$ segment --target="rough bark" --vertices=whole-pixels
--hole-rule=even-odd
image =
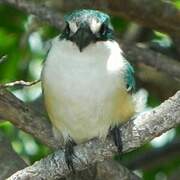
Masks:
[[[80,172],[76,172],[76,174],[71,174],[71,176],[66,177],[66,180],[81,180],[79,179],[86,180],[140,180],[140,178],[136,175],[128,170],[128,169],[117,162],[113,160],[107,160],[99,163],[95,166],[90,167],[86,170]]]
[[[6,119],[11,121],[14,125],[27,132],[31,134],[45,144],[54,149],[58,147],[59,146],[52,135],[51,128],[50,124],[46,121],[48,120],[39,113],[39,108],[38,106],[38,111],[31,109],[32,107],[26,105],[26,104],[19,100],[12,94],[3,88],[0,91],[0,118]],[[74,176],[73,174],[67,177],[66,180],[73,179],[78,179],[78,180],[82,179],[84,180],[84,177],[86,177],[90,180],[90,179],[94,180],[94,176],[96,171],[96,166],[94,166],[94,167],[83,172],[80,172]],[[0,87],[6,87],[10,85],[10,87],[14,85],[16,86],[16,85],[20,86],[25,84],[28,85],[32,83],[25,83],[21,81],[20,81],[13,83],[9,83],[6,85]],[[10,177],[10,175],[15,172],[12,167],[12,171],[6,172],[4,169],[3,177],[9,175]],[[124,172],[126,172],[126,177],[130,176],[127,171],[124,170],[122,175],[125,176]],[[104,178],[100,176],[102,175],[99,169],[99,177],[98,175],[99,180]],[[4,161],[1,161],[0,165],[4,166],[3,165]],[[19,170],[23,168],[24,167],[16,169]],[[46,138],[44,140],[44,136],[45,134]],[[23,111],[25,107],[26,111]],[[108,161],[105,163],[108,164]],[[117,174],[114,176],[117,177]],[[113,176],[110,178],[114,178]],[[8,167],[11,168],[11,166]]]
[[[160,135],[171,128],[177,126],[180,122],[180,90],[175,95],[167,100],[159,106],[150,111],[141,114],[135,119],[129,122],[123,126],[121,130],[122,132],[123,152],[128,152],[133,150],[141,146],[149,141],[155,137]],[[61,178],[71,173],[65,163],[64,156],[64,152],[61,150],[59,150],[45,158],[26,168],[16,173],[8,179],[19,179],[24,180],[29,178],[40,179],[42,178],[47,179],[56,179]],[[107,138],[106,142],[102,142],[96,139],[81,145],[75,147],[75,153],[77,157],[73,160],[77,171],[85,170],[88,166],[93,165],[97,162],[101,162],[112,157],[112,155],[116,152],[116,148],[111,138]]]
[[[35,110],[33,110],[32,106],[31,108],[13,95],[13,94],[3,88],[0,88],[0,118],[8,120],[12,123],[18,128],[23,130],[28,133],[29,133],[35,137],[43,143],[53,148],[57,148],[57,144],[53,136],[51,128],[51,125],[47,119],[41,114]]]
[[[118,162],[111,160],[107,161],[105,161],[97,164],[97,172],[96,179],[94,180],[103,180],[101,179],[106,180],[140,180],[141,178],[136,175],[128,170],[128,169],[118,163]]]

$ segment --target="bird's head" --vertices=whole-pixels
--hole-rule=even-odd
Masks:
[[[110,17],[106,14],[96,10],[76,10],[71,13],[66,15],[65,18],[66,26],[61,35],[60,39],[65,39],[71,41],[77,45],[80,51],[81,51],[91,43],[95,43],[98,41],[104,41],[108,40],[113,39],[113,29],[110,22]]]

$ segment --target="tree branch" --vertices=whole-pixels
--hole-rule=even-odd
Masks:
[[[162,0],[158,0],[154,1],[150,0],[112,0],[96,0],[92,2],[93,1],[85,0],[84,1],[78,0],[68,0],[70,1],[65,1],[61,5],[61,10],[64,11],[69,11],[71,10],[75,7],[80,9],[81,8],[97,8],[101,10],[105,11],[113,15],[120,17],[122,17],[128,20],[133,21],[143,26],[158,30],[172,35],[180,37],[180,10],[177,9],[173,3],[168,1]]]
[[[141,0],[137,1],[131,0],[116,0],[112,2],[111,0],[108,0],[108,7],[112,13],[113,14],[124,17],[126,19],[135,21],[140,24],[146,27],[149,27],[169,34],[173,34],[176,36],[180,36],[180,10],[178,10],[172,2],[161,0],[151,1],[153,0]]]
[[[171,77],[172,77],[177,80],[180,81],[180,62],[176,60],[170,58],[160,53],[153,51],[146,47],[141,44],[141,46],[124,46],[122,45],[123,50],[126,52],[127,58],[127,59],[133,63],[143,63],[156,69],[166,73]]]
[[[53,135],[51,128],[51,124],[48,121],[43,115],[29,107],[28,105],[24,103],[13,95],[13,94],[9,92],[6,89],[2,88],[0,90],[0,118],[3,119],[8,120],[20,129],[24,130],[25,132],[29,133],[35,137],[43,143],[52,148],[57,148],[57,143],[54,138]]]
[[[123,126],[121,130],[122,132],[123,152],[131,151],[141,146],[149,141],[155,137],[160,135],[171,128],[177,126],[180,122],[180,90],[175,95],[167,100],[159,106],[150,111],[144,113],[140,115],[134,120],[129,122]],[[60,150],[56,152],[28,167],[16,173],[8,179],[10,180],[17,179],[24,180],[32,177],[35,179],[41,179],[42,177],[46,179],[57,179],[65,176],[69,174],[70,172],[65,162],[64,157],[64,151]],[[75,147],[75,153],[77,157],[73,160],[77,171],[83,170],[89,166],[94,164],[97,162],[101,162],[111,157],[116,152],[116,148],[111,138],[107,138],[106,142],[102,142],[96,139],[84,144]]]
[[[41,121],[42,117],[41,114],[40,114],[33,110],[35,112],[33,113],[32,114],[32,110],[25,104],[3,88],[0,92],[0,115],[5,118],[5,117],[9,119],[10,117],[10,121],[18,127],[19,127],[23,130],[31,134],[47,145],[53,148],[57,148],[57,144],[55,140],[51,135],[51,128],[49,124],[46,124],[47,119]],[[118,176],[119,175],[128,177],[132,176],[133,178],[133,174],[128,171],[125,167],[117,166],[117,169],[112,170],[114,171],[114,172],[119,170],[120,167],[123,171],[118,174],[117,172],[114,177],[113,175],[111,178]],[[79,172],[76,176],[72,176],[72,175],[67,178],[68,180],[76,178],[79,180],[83,175],[87,176],[88,179],[90,179],[89,172],[90,170],[83,172]],[[33,83],[29,82],[28,83],[19,81],[14,83],[10,83],[11,87],[14,85],[30,85]],[[98,173],[98,178],[101,179],[102,173],[99,168]],[[27,110],[24,116],[23,115],[24,112],[22,108],[23,106]],[[16,171],[11,171],[7,173],[9,176]],[[47,133],[45,138],[43,133],[42,130],[42,128],[45,133]],[[108,160],[106,163],[107,169],[108,167]],[[6,103],[4,103],[4,99],[6,99]],[[97,171],[95,168],[97,167],[95,165],[94,170]],[[2,87],[6,87],[7,85],[6,84]],[[4,111],[5,108],[8,111]],[[44,125],[40,123],[45,123]],[[10,107],[10,106],[14,106],[15,107]],[[4,155],[1,157],[5,157]],[[135,174],[134,177],[136,177]],[[92,179],[94,179],[93,176]],[[26,128],[28,127],[29,129]],[[15,169],[18,170],[20,169]]]
[[[109,160],[108,162],[107,160],[97,164],[97,171],[96,180],[140,180],[140,177],[139,177],[133,173],[128,170],[128,169],[121,165],[117,162],[113,160]]]
[[[77,172],[77,170],[75,174],[71,174],[64,179],[69,180],[107,180],[140,180],[140,178],[138,176],[131,172],[125,167],[120,164],[116,161],[111,159],[112,160],[107,160],[96,164],[96,166],[92,166],[87,169],[83,171]]]
[[[95,8],[99,7],[99,9],[103,10],[109,13],[125,18],[125,19],[134,21],[146,27],[148,27],[176,36],[180,37],[180,10],[177,9],[174,4],[168,1],[156,0],[157,1],[147,0],[141,0],[137,1],[131,0],[113,0],[115,1],[107,0],[108,1],[100,0],[91,1],[87,0],[71,0],[67,1],[63,1],[60,3],[62,12],[65,11],[69,11],[74,9],[74,7],[79,8]],[[58,28],[62,28],[63,21],[62,14],[58,13],[51,9],[37,3],[33,3],[32,1],[20,0],[0,0],[0,2],[9,4],[14,6],[25,11],[36,15],[43,20],[48,21],[52,25]]]
[[[11,5],[16,7],[17,8],[26,12],[29,14],[33,14],[37,16],[38,18],[47,22],[53,26],[59,29],[62,29],[64,23],[63,20],[63,15],[61,13],[54,11],[54,10],[47,7],[41,4],[33,2],[34,1],[22,0],[0,0],[0,3],[3,3]]]
[[[19,170],[26,167],[26,163],[16,154],[12,148],[10,143],[0,131],[0,168],[1,172],[0,175],[0,179],[4,179],[8,177]]]
[[[19,87],[31,86],[36,84],[40,82],[42,80],[37,80],[29,82],[24,81],[22,80],[18,80],[20,81],[16,81],[4,84],[0,84],[0,88],[9,88],[18,86]]]
[[[179,18],[179,10],[175,9],[173,5],[166,2],[158,0],[159,1],[153,2],[149,0],[136,1],[130,0],[122,1],[108,1],[105,8],[106,10],[108,6],[108,11],[112,12],[112,14],[120,15],[128,19],[133,19],[138,22],[146,26],[154,28],[166,32],[175,36],[179,36],[180,34],[179,27],[180,29]],[[43,116],[34,111],[20,101],[19,100],[16,102],[17,99],[6,91],[4,90],[0,90],[0,105],[2,101],[3,102],[0,106],[0,117],[6,119],[11,119],[12,123],[41,140],[44,143],[51,147],[56,148],[57,144],[52,135],[50,125]],[[30,1],[20,0],[0,0],[0,2],[7,3],[15,6],[29,13],[35,14],[40,18],[48,22],[58,28],[61,29],[63,25],[62,16],[61,14],[57,13],[50,9],[44,6],[38,5]],[[161,61],[157,66],[154,60],[154,64],[152,66],[156,65],[155,67],[172,75],[176,78],[179,78],[178,69],[175,69],[175,74],[172,67],[170,71],[164,67],[162,69],[160,65],[161,63],[165,63]],[[69,1],[66,5],[74,5],[78,6],[77,3],[78,0],[73,1]],[[8,113],[9,110],[9,114],[1,116],[1,114],[5,112]],[[59,175],[55,174],[56,172],[53,175],[61,177],[64,173]],[[49,165],[46,160],[48,159],[43,160],[47,166]],[[148,11],[144,11],[144,7],[148,7]],[[89,3],[89,1],[83,1],[83,4]],[[109,152],[111,156],[115,149]],[[106,156],[102,156],[100,160],[108,157]],[[97,160],[89,159],[93,161],[92,164]],[[12,106],[15,101],[17,105]],[[151,65],[151,62],[145,62],[146,63]],[[70,6],[66,6],[68,11]],[[161,11],[155,7],[160,7]],[[55,161],[50,162],[56,162],[59,167],[59,163]],[[79,166],[79,170],[84,169]],[[143,62],[142,58],[138,61]],[[9,97],[6,99],[1,96]],[[95,2],[96,4],[103,1]],[[156,17],[159,12],[158,19]],[[37,119],[37,123],[33,122]],[[49,172],[45,172],[47,176]],[[138,15],[142,13],[142,16]],[[1,105],[7,105],[4,107]],[[69,174],[68,170],[66,173]],[[15,119],[17,115],[17,120]],[[39,130],[35,132],[38,128]],[[62,7],[65,9],[65,6]],[[150,4],[148,5],[144,3]],[[13,99],[11,102],[11,98]],[[57,172],[58,174],[59,168]]]

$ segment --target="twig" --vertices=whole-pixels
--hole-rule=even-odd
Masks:
[[[37,80],[29,82],[28,82],[21,80],[19,81],[17,81],[9,83],[4,84],[0,84],[0,88],[10,88],[18,86],[18,87],[21,86],[19,87],[31,86],[36,84],[40,82],[42,80]]]

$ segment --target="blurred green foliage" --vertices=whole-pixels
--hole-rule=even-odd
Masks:
[[[39,78],[41,69],[41,66],[47,50],[48,44],[48,40],[58,34],[59,32],[46,24],[38,23],[34,19],[33,17],[15,9],[4,5],[0,5],[0,57],[7,54],[7,60],[0,64],[0,83],[10,82],[17,80],[23,80],[28,81]],[[3,131],[10,140],[15,151],[27,162],[31,164],[51,152],[47,147],[43,145],[31,136],[17,129],[13,125],[6,121],[6,122],[0,124],[0,130]],[[174,172],[179,165],[180,167],[180,157],[174,157],[162,164],[154,164],[154,167],[144,170],[139,170],[139,172],[145,180],[155,179],[159,180],[163,179]],[[36,87],[32,87],[23,89],[13,89],[13,91],[17,96],[25,101],[34,100],[40,93],[40,86]],[[126,164],[143,153],[148,153],[148,151],[157,148],[157,147],[149,143],[135,151],[124,155],[123,157],[117,157],[115,158],[125,164]],[[122,34],[126,31],[130,23],[122,19],[116,17],[112,17],[112,22],[116,32],[120,32]],[[157,96],[152,93],[149,93],[148,104],[152,107],[159,105],[161,101]],[[168,40],[168,36],[155,32],[152,40],[159,41],[164,45]],[[161,146],[162,147],[179,137],[180,133],[180,129],[176,127],[175,133],[169,141],[167,136]],[[175,4],[180,7],[180,0],[174,0]],[[160,139],[158,144],[161,144]],[[35,26],[34,29],[30,27]]]
[[[179,10],[180,8],[180,0],[171,0],[175,5]]]

